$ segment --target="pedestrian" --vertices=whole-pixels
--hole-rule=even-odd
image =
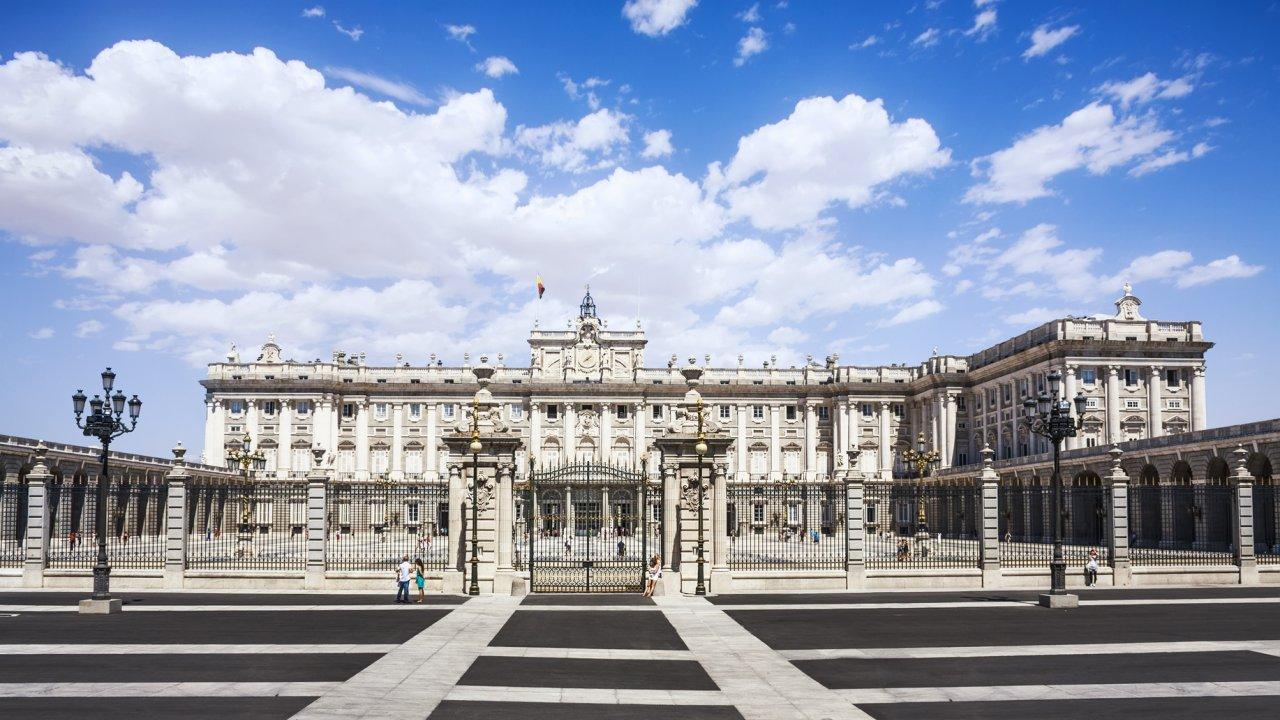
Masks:
[[[421,557],[417,557],[414,562],[414,572],[416,585],[418,592],[418,596],[417,603],[425,603],[425,566]]]
[[[1086,586],[1093,586],[1097,581],[1097,575],[1099,564],[1099,556],[1096,549],[1090,549],[1088,553],[1088,557],[1085,565],[1085,569],[1084,573]]]
[[[572,549],[571,540],[567,537],[564,544],[565,552],[565,556],[571,555]]]
[[[657,582],[662,578],[661,557],[655,553],[650,560],[648,569],[646,575],[646,586],[643,597],[653,597]]]
[[[616,544],[618,557],[625,557],[625,542],[620,536]]]
[[[398,567],[396,576],[397,582],[397,588],[396,603],[409,603],[409,587],[411,568],[408,555],[404,555]]]
[[[71,531],[68,536],[69,542],[69,548],[71,552],[75,551],[77,540],[77,535],[76,531]]]

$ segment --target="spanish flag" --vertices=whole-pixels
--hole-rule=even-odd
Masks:
[[[540,275],[537,274],[535,282],[537,297],[539,300],[542,298],[545,291],[545,287],[543,283]]]

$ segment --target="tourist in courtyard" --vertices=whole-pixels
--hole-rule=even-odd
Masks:
[[[414,580],[416,584],[418,595],[417,603],[425,603],[425,566],[421,557],[417,557],[414,562]]]
[[[70,551],[74,552],[76,547],[77,541],[77,532],[73,530],[69,534],[68,538]]]
[[[616,544],[618,557],[625,557],[625,542],[620,536]]]
[[[397,588],[396,603],[409,603],[409,586],[411,571],[411,566],[409,560],[409,555],[405,555],[398,567],[396,576],[397,582]]]
[[[655,553],[651,558],[649,564],[646,574],[646,587],[643,596],[650,597],[653,595],[657,582],[662,578],[661,557]]]
[[[1097,581],[1097,575],[1099,564],[1099,556],[1097,550],[1091,548],[1088,553],[1088,557],[1084,568],[1085,582],[1086,587],[1093,586]]]

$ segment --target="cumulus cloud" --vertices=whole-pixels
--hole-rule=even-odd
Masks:
[[[785,229],[813,221],[833,202],[842,202],[852,209],[876,201],[886,185],[905,176],[924,173],[948,164],[951,152],[941,147],[937,134],[925,119],[913,118],[894,123],[880,100],[867,100],[851,93],[839,101],[829,96],[802,99],[788,118],[760,128],[739,140],[736,155],[722,170],[718,162],[710,167],[707,185],[712,191],[722,190],[732,212],[763,229]]]
[[[644,138],[645,146],[641,153],[642,157],[648,159],[654,159],[671,155],[673,152],[673,147],[671,143],[672,135],[671,130],[659,129],[645,134]]]
[[[76,337],[81,338],[89,337],[100,333],[105,327],[104,323],[95,319],[90,319],[77,324],[74,333]]]
[[[1037,326],[1049,321],[1064,318],[1073,314],[1072,310],[1058,308],[1034,307],[1021,312],[1005,315],[1003,319],[1007,324],[1023,326]]]
[[[1012,146],[979,159],[973,163],[973,173],[983,181],[969,189],[963,198],[968,202],[983,203],[1023,202],[1053,194],[1046,184],[1057,175],[1082,168],[1095,175],[1105,174],[1112,169],[1149,156],[1173,139],[1174,134],[1161,128],[1152,116],[1118,118],[1110,105],[1095,102],[1068,115],[1061,124],[1041,127],[1017,139]]]
[[[28,333],[29,337],[36,340],[45,340],[53,338],[56,333],[53,328],[45,326],[46,327],[41,327]]]
[[[1264,268],[1259,265],[1251,265],[1244,262],[1235,254],[1201,265],[1189,268],[1185,273],[1179,276],[1176,283],[1179,288],[1187,288],[1227,279],[1237,279],[1251,277],[1261,272]]]
[[[404,102],[422,106],[432,105],[432,101],[410,84],[399,82],[374,74],[343,67],[327,67],[324,71],[326,75],[349,83],[355,86]]]
[[[734,65],[740,67],[751,57],[764,52],[769,46],[766,33],[760,27],[751,27],[743,37],[738,41],[737,54],[734,60]]]
[[[538,161],[546,166],[573,172],[580,172],[609,166],[616,163],[618,151],[629,143],[629,116],[609,109],[600,109],[573,123],[563,121],[535,127],[518,127],[515,134],[515,144],[533,152]]]
[[[631,27],[635,32],[652,37],[659,37],[669,33],[687,22],[689,12],[697,5],[697,0],[628,0],[623,7],[622,14],[630,23]]]
[[[1043,56],[1062,44],[1079,32],[1079,26],[1065,26],[1050,30],[1048,25],[1041,25],[1034,30],[1031,37],[1031,43],[1023,54],[1024,60]]]
[[[499,78],[509,74],[518,74],[518,70],[515,64],[510,60],[504,56],[492,56],[487,58],[476,66],[476,69],[482,72],[490,78]]]
[[[1191,77],[1183,77],[1170,80],[1162,80],[1153,73],[1149,72],[1128,81],[1110,81],[1098,87],[1096,92],[1113,97],[1124,109],[1133,104],[1147,103],[1155,99],[1170,99],[1183,97],[1195,90]]]
[[[882,323],[883,326],[894,326],[917,321],[941,312],[945,307],[941,302],[931,299],[924,299],[904,307],[887,320]]]
[[[1169,150],[1157,155],[1152,156],[1131,168],[1128,174],[1134,177],[1139,177],[1148,173],[1197,158],[1201,157],[1213,148],[1204,142],[1195,144],[1190,151],[1178,150]]]

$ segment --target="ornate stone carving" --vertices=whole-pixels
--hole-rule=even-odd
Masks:
[[[577,416],[577,434],[581,437],[595,435],[598,425],[598,417],[596,412],[592,410],[581,410]]]
[[[493,480],[482,475],[479,479],[479,484],[476,490],[477,507],[483,512],[493,508],[495,496],[495,490]],[[465,496],[464,501],[470,505],[472,494],[473,479],[469,472],[466,476]]]
[[[681,504],[684,509],[691,512],[696,512],[698,507],[699,497],[699,489],[703,494],[703,501],[704,507],[709,507],[709,498],[706,496],[707,484],[705,480],[700,484],[696,478],[686,480],[681,496]]]

